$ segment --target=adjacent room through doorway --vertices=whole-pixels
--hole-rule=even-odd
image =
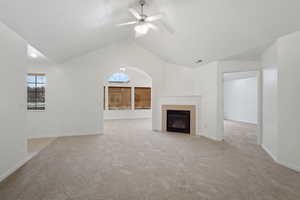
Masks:
[[[244,149],[250,150],[244,146],[251,148],[252,146],[256,146],[258,140],[257,139],[258,131],[257,127],[258,121],[258,80],[256,71],[251,71],[249,72],[244,72],[224,73],[224,128],[224,140],[229,143],[237,147],[243,146],[243,150]]]

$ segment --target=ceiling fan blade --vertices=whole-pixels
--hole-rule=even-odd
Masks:
[[[162,18],[164,16],[161,14],[157,14],[159,15],[155,15],[153,16],[147,17],[146,21],[149,22],[157,21],[158,20]]]
[[[116,25],[118,26],[122,26],[133,25],[139,23],[136,21],[131,21],[133,22],[129,22],[118,24]]]
[[[133,8],[129,8],[129,12],[136,18],[139,20],[142,19],[141,15],[134,9]]]
[[[155,25],[151,23],[149,23],[147,24],[150,29],[157,31],[160,29]]]

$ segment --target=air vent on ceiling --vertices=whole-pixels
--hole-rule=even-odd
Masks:
[[[196,64],[202,63],[204,61],[200,59],[196,61]]]

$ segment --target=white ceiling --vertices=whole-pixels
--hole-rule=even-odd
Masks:
[[[172,35],[165,31],[153,32],[137,40],[139,44],[166,60],[173,63],[189,66],[199,66],[194,63],[198,58],[208,62],[238,55],[248,50],[275,40],[276,38],[295,31],[300,30],[300,0],[294,0],[188,0],[148,0],[149,4],[145,11],[149,15],[159,12],[165,13],[165,22],[172,26],[175,31]],[[36,0],[0,0],[0,20],[13,29],[48,57],[57,61],[63,61],[117,41],[130,38],[134,40],[132,28],[116,27],[115,24],[134,19],[128,14],[127,7],[137,5],[136,0],[47,0],[42,1]]]
[[[265,50],[275,42],[273,40],[272,42],[268,42],[262,45],[256,47],[252,49],[250,49],[232,56],[226,57],[225,59],[221,59],[224,61],[233,60],[252,61],[260,61],[262,55]]]

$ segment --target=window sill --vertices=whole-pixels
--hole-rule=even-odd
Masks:
[[[27,110],[27,112],[45,112],[47,110]]]
[[[150,111],[153,109],[125,109],[127,110],[123,109],[106,109],[108,110],[104,109],[104,111]]]

